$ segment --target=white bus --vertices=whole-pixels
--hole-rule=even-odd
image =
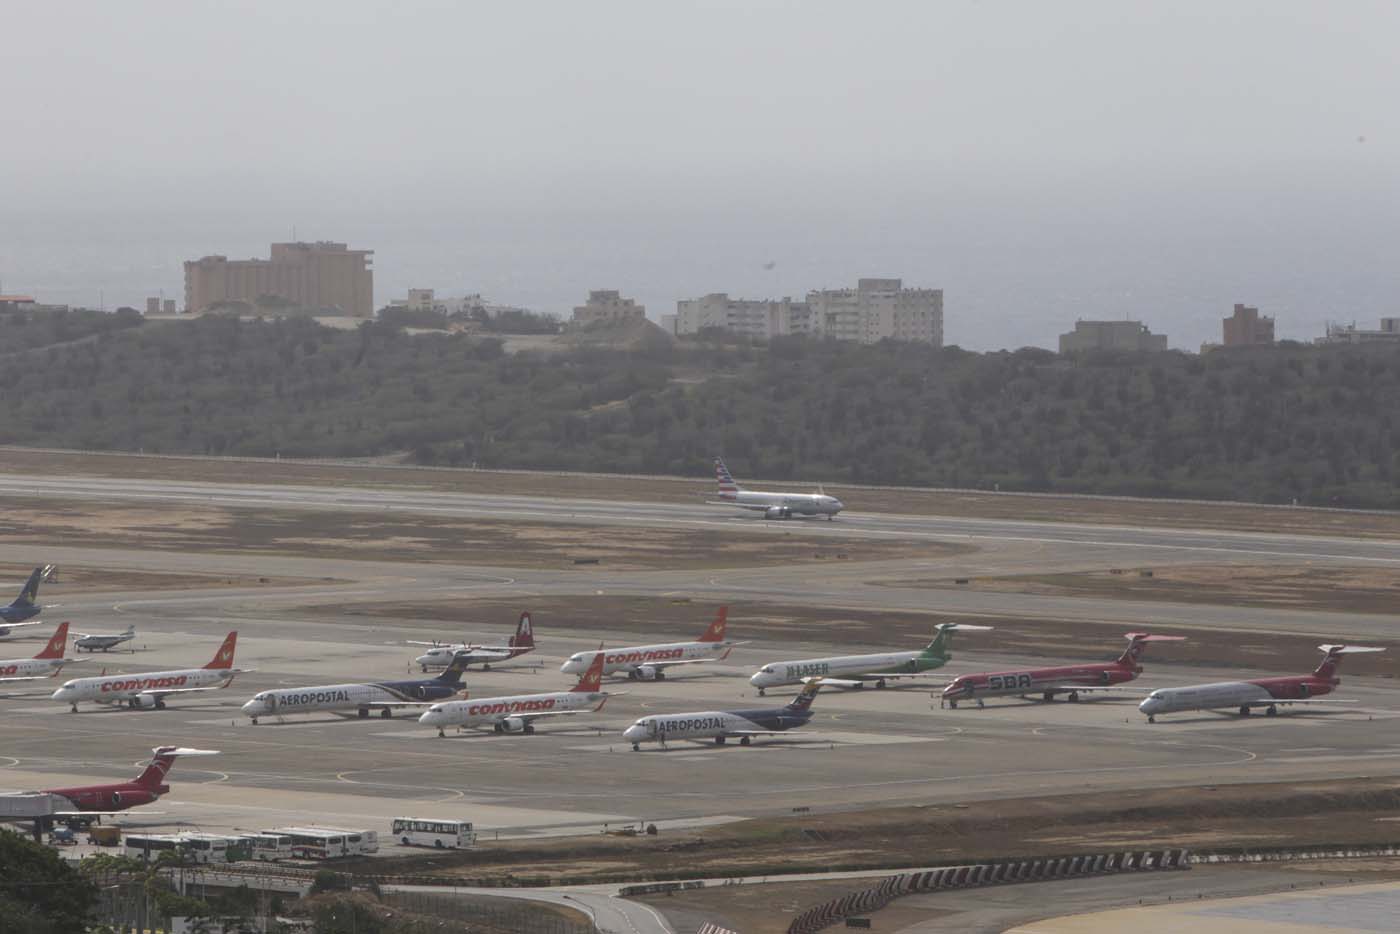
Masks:
[[[161,851],[174,851],[180,853],[185,861],[202,864],[231,862],[247,856],[247,845],[229,837],[194,833],[129,835],[125,839],[125,855],[145,861],[156,859]]]
[[[374,853],[378,851],[377,832],[308,827],[284,827],[262,832],[264,833],[291,837],[292,856],[310,859],[328,859]]]
[[[431,846],[437,848],[466,848],[474,845],[476,838],[472,822],[449,820],[437,820],[401,817],[392,820],[392,837],[404,846]]]
[[[252,846],[252,858],[261,861],[272,861],[289,858],[293,855],[293,838],[287,834],[266,832],[246,835],[244,839]]]

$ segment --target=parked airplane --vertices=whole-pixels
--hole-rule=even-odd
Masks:
[[[425,674],[430,668],[446,668],[454,658],[466,654],[468,664],[481,664],[484,670],[490,670],[491,663],[508,660],[533,651],[535,647],[531,619],[528,612],[522,612],[519,618],[516,631],[505,646],[490,646],[467,643],[449,644],[437,641],[431,642],[409,640],[407,644],[434,646],[430,650],[414,660]]]
[[[819,658],[769,663],[760,668],[749,680],[763,697],[767,688],[798,683],[812,677],[821,677],[824,684],[843,687],[862,687],[872,680],[877,688],[884,688],[888,680],[921,676],[923,672],[942,667],[951,657],[948,650],[952,632],[961,630],[986,631],[993,627],[958,623],[946,623],[937,625],[935,637],[921,650]]]
[[[242,706],[241,710],[256,726],[259,716],[314,712],[356,710],[360,718],[367,718],[371,709],[378,709],[382,717],[390,718],[395,707],[418,706],[450,697],[462,690],[461,676],[468,666],[464,656],[453,661],[440,675],[430,679],[386,682],[352,683],[269,690],[260,692]]]
[[[23,623],[39,614],[44,607],[37,603],[39,584],[53,568],[52,564],[35,568],[12,604],[0,607],[0,623],[10,625],[0,625],[0,639],[13,638],[14,631],[44,624],[41,622]]]
[[[624,647],[606,651],[603,674],[625,672],[630,680],[664,680],[666,669],[675,666],[710,662],[726,658],[733,647],[744,643],[724,640],[727,621],[727,605],[718,609],[715,619],[698,641]],[[593,660],[594,651],[574,653],[561,667],[561,671],[570,674],[578,674],[586,670]]]
[[[734,506],[759,512],[767,519],[787,519],[795,517],[826,515],[829,521],[844,508],[843,503],[835,497],[820,492],[813,494],[749,491],[742,489],[735,481],[721,458],[715,457],[714,462],[718,486],[718,501],[711,504]]]
[[[86,701],[115,705],[125,704],[132,709],[164,708],[167,696],[227,688],[236,675],[247,672],[232,667],[235,652],[237,631],[230,631],[211,662],[202,668],[150,672],[128,675],[107,675],[69,680],[51,696],[53,700],[68,703],[75,713],[79,702]]]
[[[60,624],[44,649],[31,659],[0,660],[0,682],[23,681],[55,677],[66,663],[65,656],[69,623],[65,622]]]
[[[43,790],[39,792],[62,798],[69,810],[55,811],[55,816],[112,813],[151,803],[170,791],[170,786],[163,781],[177,757],[217,755],[219,751],[163,746],[152,750],[153,756],[140,774],[133,781]]]
[[[133,640],[135,636],[135,626],[130,624],[124,632],[112,634],[79,634],[74,641],[75,648],[93,652],[99,650],[106,652],[118,645]]]
[[[463,728],[491,726],[495,733],[534,733],[534,720],[545,717],[599,712],[610,695],[600,691],[605,652],[598,651],[584,674],[572,690],[561,692],[455,700],[434,704],[418,718],[420,723],[437,728],[439,737],[445,736],[445,727],[452,726]]]
[[[810,709],[813,699],[824,683],[821,678],[810,678],[793,702],[783,707],[724,711],[709,711],[663,715],[651,715],[638,719],[623,732],[624,739],[631,743],[634,751],[639,751],[641,742],[659,742],[663,744],[670,740],[694,740],[713,739],[715,744],[722,745],[731,737],[738,738],[741,745],[748,746],[754,736],[772,735],[805,725],[812,716]]]
[[[939,705],[956,709],[959,700],[975,700],[980,708],[985,698],[1013,695],[1018,696],[1040,694],[1045,701],[1051,701],[1056,694],[1066,694],[1070,702],[1078,702],[1080,693],[1107,690],[1136,678],[1143,670],[1139,662],[1146,645],[1151,642],[1183,641],[1184,637],[1152,635],[1143,633],[1128,633],[1125,637],[1129,643],[1122,655],[1113,662],[968,674],[955,678],[941,692]]]
[[[1240,681],[1232,681],[1154,690],[1139,706],[1139,710],[1146,715],[1149,723],[1155,723],[1155,715],[1180,711],[1238,708],[1240,716],[1248,716],[1253,707],[1264,707],[1268,716],[1277,715],[1277,705],[1316,703],[1346,703],[1342,701],[1317,700],[1318,696],[1330,693],[1342,682],[1336,673],[1344,654],[1382,652],[1385,648],[1323,644],[1319,646],[1325,657],[1310,675],[1273,677]]]

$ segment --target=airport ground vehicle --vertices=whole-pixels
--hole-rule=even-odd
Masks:
[[[261,861],[272,861],[289,858],[293,855],[293,840],[291,836],[286,834],[267,832],[249,834],[244,837],[250,845],[252,858]]]
[[[378,851],[378,832],[372,831],[309,827],[284,827],[262,832],[290,837],[293,857],[312,859],[326,859],[371,854]]]
[[[474,845],[477,836],[470,821],[426,819],[401,817],[393,820],[391,825],[393,838],[404,846],[427,846],[437,848],[467,848]]]
[[[201,864],[212,864],[241,861],[251,858],[252,846],[246,837],[195,833],[129,835],[126,839],[124,852],[126,856],[147,861],[159,858],[160,853],[168,851],[179,853],[183,861]]]

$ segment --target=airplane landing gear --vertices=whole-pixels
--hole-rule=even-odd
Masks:
[[[1071,691],[1067,697],[1067,701],[1071,703],[1076,703],[1079,699],[1079,694],[1075,691]]]
[[[392,713],[391,709],[386,707],[387,708],[382,709],[380,713],[381,718],[392,718]]]
[[[957,709],[958,703],[957,699],[949,699],[947,702],[947,707],[951,709]]]
[[[251,725],[258,725],[258,719],[257,717],[253,717],[249,719],[251,720]]]
[[[758,696],[761,697],[765,696],[765,689],[763,688],[759,688],[758,691]]]
[[[747,736],[740,738],[740,746],[749,746],[751,743],[751,738]]]
[[[640,750],[640,743],[633,743],[632,746],[633,751],[636,752]]]
[[[726,742],[726,737],[722,736],[717,736],[713,738],[716,745],[724,745]]]
[[[1049,702],[1053,701],[1053,692],[1047,691],[1043,693],[1042,698],[1044,701]]]
[[[157,699],[155,702],[156,709],[165,709],[166,705],[163,699]]]
[[[1239,716],[1249,716],[1251,711],[1249,705],[1242,705],[1239,710]]]
[[[1270,705],[1266,710],[1266,716],[1276,716],[1278,712],[1276,705]]]
[[[78,709],[76,703],[71,704],[71,708],[70,712],[75,713],[76,713]]]
[[[483,663],[482,670],[485,671],[490,671],[491,667],[489,663]]]
[[[984,709],[985,705],[984,701],[980,698],[976,698],[976,702],[978,709]]]
[[[1151,724],[1155,724],[1155,715],[1148,715],[1147,721]]]
[[[535,733],[535,729],[533,725],[529,723],[525,723],[522,728],[522,732],[525,734],[531,735]]]
[[[493,731],[498,734],[504,733],[504,726],[500,723],[494,723],[493,726]]]
[[[364,707],[358,709],[358,718],[364,719],[368,718],[369,714],[368,708],[362,708]]]
[[[442,727],[438,727],[438,734],[439,738],[445,738],[445,731]]]
[[[875,685],[877,689],[885,689],[887,685],[885,679],[882,678],[877,680]]]

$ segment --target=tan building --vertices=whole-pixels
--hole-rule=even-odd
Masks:
[[[1081,320],[1076,322],[1075,331],[1059,336],[1059,353],[1066,353],[1093,350],[1164,351],[1168,349],[1168,338],[1164,335],[1155,335],[1141,322],[1128,320],[1116,321],[1089,321]]]
[[[764,340],[781,335],[811,333],[811,310],[809,304],[786,297],[780,300],[754,300],[732,299],[725,293],[711,293],[701,298],[677,301],[677,314],[663,317],[663,328],[678,336],[696,333],[710,327]]]
[[[587,326],[601,321],[618,322],[635,319],[645,321],[645,307],[630,299],[622,298],[618,290],[591,290],[586,305],[574,307],[572,321],[576,326]]]
[[[1360,329],[1354,322],[1349,325],[1327,324],[1325,337],[1317,339],[1314,343],[1323,344],[1345,343],[1350,344],[1377,343],[1400,343],[1400,317],[1382,317],[1379,329]]]
[[[1269,345],[1275,343],[1275,322],[1271,316],[1261,316],[1257,308],[1236,303],[1234,307],[1232,316],[1223,320],[1223,345],[1228,346]]]
[[[229,260],[220,254],[185,263],[185,312],[199,312],[223,302],[241,302],[253,305],[269,303],[317,312],[338,313],[359,318],[371,318],[373,313],[372,250],[351,250],[343,243],[321,241],[313,243],[272,243],[270,259]]]
[[[938,346],[943,345],[943,290],[904,288],[901,279],[861,278],[855,289],[813,291],[808,293],[807,304],[810,309],[810,334],[869,344],[885,339],[925,342]]]

